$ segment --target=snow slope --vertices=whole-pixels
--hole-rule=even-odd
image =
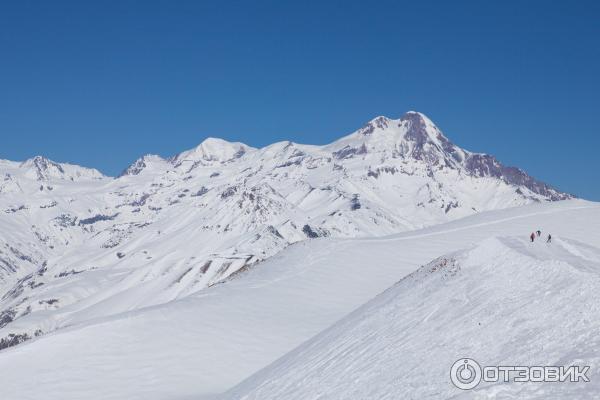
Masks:
[[[469,152],[454,145],[425,115],[411,111],[398,119],[376,118],[357,131],[323,147],[281,142],[259,149],[210,137],[197,147],[168,159],[150,155],[140,158],[115,179],[103,176],[94,170],[58,163],[39,157],[20,163],[0,161],[0,349],[68,326],[185,298],[275,255],[291,244],[317,237],[344,238],[382,236],[450,221],[483,211],[572,197],[532,178],[519,169],[503,166],[493,156]]]
[[[600,239],[596,233],[595,247],[566,238],[556,239],[550,244],[539,241],[532,243],[525,237],[494,237],[481,242],[471,248],[443,256],[416,271],[344,319],[228,392],[222,399],[248,400],[253,399],[267,400],[346,399],[366,400],[474,398],[537,399],[598,398],[600,391],[600,351],[598,333],[600,329]],[[500,366],[590,366],[589,382],[546,383],[484,382],[471,391],[463,391],[453,386],[448,373],[455,360],[469,356],[483,365]]]
[[[519,239],[500,239],[507,242],[498,252],[519,253],[519,240],[538,228],[553,234],[557,245],[566,249],[559,253],[540,253],[533,256],[511,255],[510,262],[523,259],[537,270],[548,264],[561,279],[567,296],[579,285],[582,266],[596,253],[578,242],[600,248],[600,204],[576,200],[540,204],[483,213],[441,225],[381,238],[340,239],[324,238],[299,243],[224,282],[178,300],[150,307],[83,321],[71,320],[67,327],[1,352],[2,394],[8,399],[79,399],[83,397],[103,399],[155,399],[196,398],[225,391],[334,323],[422,265],[443,254],[470,247],[488,237],[517,235]],[[265,395],[274,396],[294,380],[286,373],[304,362],[296,353],[282,365],[290,366],[289,371],[277,364],[265,373],[284,376],[279,387],[276,381],[265,389]],[[497,298],[504,293],[513,293],[511,287],[499,277],[488,282],[484,279],[493,271],[484,269],[479,272],[482,288],[492,291]],[[258,375],[231,393],[253,395],[265,375]],[[480,353],[483,361],[494,362],[493,353]],[[476,265],[465,264],[464,270],[478,271]],[[439,368],[448,376],[445,357]],[[427,301],[421,309],[431,312],[433,306]],[[439,314],[432,313],[429,321],[438,323]],[[540,327],[523,321],[522,327]],[[397,316],[398,324],[411,323]],[[573,261],[576,250],[580,252],[578,262]],[[104,306],[111,308],[116,306],[109,301]],[[420,313],[416,323],[426,318]],[[544,282],[538,282],[536,287],[544,288]],[[518,273],[513,267],[506,272]],[[480,322],[490,323],[488,317]],[[352,382],[345,382],[352,389]]]

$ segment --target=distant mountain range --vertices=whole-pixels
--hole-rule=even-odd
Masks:
[[[73,324],[180,299],[222,281],[274,255],[291,244],[311,238],[380,236],[442,223],[479,212],[538,202],[562,200],[574,197],[537,180],[517,168],[505,166],[491,155],[469,152],[453,144],[424,114],[410,111],[399,119],[376,117],[359,130],[328,145],[318,146],[281,142],[259,149],[210,137],[195,148],[168,159],[149,154],[137,160],[117,178],[107,177],[93,169],[54,162],[39,156],[24,162],[0,161],[0,349]]]

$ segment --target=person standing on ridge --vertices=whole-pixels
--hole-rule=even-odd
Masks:
[[[549,233],[547,239],[546,243],[551,243],[552,239],[551,233],[550,235]]]
[[[537,230],[536,234],[537,232],[537,237],[541,237],[541,232],[542,231],[538,230]]]
[[[531,242],[533,243],[535,239],[535,234],[533,231],[530,236]]]

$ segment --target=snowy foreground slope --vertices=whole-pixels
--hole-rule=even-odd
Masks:
[[[39,156],[21,163],[0,160],[0,350],[73,325],[183,299],[275,255],[287,246],[304,240],[324,237],[343,238],[382,236],[438,224],[488,210],[572,198],[514,168],[505,166],[492,156],[464,150],[452,143],[425,115],[411,111],[398,119],[376,118],[357,131],[323,147],[281,142],[260,149],[216,139],[207,139],[197,147],[165,160],[157,156],[143,156],[116,178],[103,177],[97,170],[53,162]]]
[[[239,400],[349,399],[368,400],[478,398],[535,399],[600,398],[600,267],[600,248],[567,239],[558,239],[549,245],[543,242],[531,243],[525,237],[494,237],[483,241],[468,250],[451,253],[432,261],[321,334],[304,344],[229,392],[224,398]],[[589,366],[588,382],[521,383],[483,382],[469,392],[459,390],[450,383],[449,372],[454,362],[466,356],[483,365],[500,366]]]
[[[480,357],[482,362],[511,361],[514,354],[515,361],[566,362],[580,356],[593,362],[594,338],[585,344],[583,335],[598,329],[594,293],[596,282],[597,251],[588,246],[600,247],[600,204],[574,200],[487,212],[437,226],[380,238],[344,239],[324,238],[298,243],[262,263],[218,285],[165,304],[78,323],[0,352],[2,399],[170,399],[199,398],[224,392],[305,342],[420,267],[439,256],[484,242],[483,247],[455,256],[463,262],[455,280],[444,281],[439,274],[411,279],[416,284],[402,283],[375,301],[387,310],[365,321],[373,332],[373,347],[390,342],[399,344],[390,351],[411,349],[406,337],[415,338],[407,361],[433,360],[430,386],[423,382],[416,390],[425,395],[435,392],[457,394],[447,381],[451,357]],[[256,399],[307,398],[302,378],[310,385],[318,380],[310,364],[321,355],[324,363],[317,366],[322,374],[331,373],[331,380],[319,382],[325,394],[340,385],[345,364],[351,373],[368,366],[344,362],[364,354],[377,374],[383,374],[382,389],[408,390],[385,369],[390,358],[377,359],[379,353],[368,355],[369,345],[362,351],[335,353],[347,343],[366,341],[362,330],[351,322],[364,317],[360,310],[341,323],[253,377],[225,397],[231,399],[246,395]],[[539,302],[537,297],[554,291],[569,298],[582,289],[586,295],[579,319],[567,319],[563,327],[553,318],[567,313],[552,295]],[[532,250],[523,241],[534,228],[553,233],[557,245],[549,250],[538,242]],[[557,339],[571,327],[579,335],[559,347],[554,340],[540,341],[525,351],[529,332]],[[496,315],[485,298],[497,301],[514,296],[514,305],[526,306],[522,315],[509,313],[512,301]],[[392,301],[398,291],[405,292],[415,311],[405,310],[408,317],[389,313],[403,306]],[[476,352],[479,328],[496,338],[485,351]],[[342,383],[352,392],[358,397],[360,380]],[[448,354],[440,347],[427,348],[426,337],[439,347],[448,335]],[[453,324],[444,311],[460,314],[463,307],[464,317]],[[512,336],[503,329],[502,319],[519,330]],[[277,395],[298,384],[297,397]],[[490,264],[477,262],[479,253],[489,253]],[[420,367],[408,382],[413,383],[426,372]],[[376,392],[373,375],[361,378]],[[459,341],[463,326],[469,340]],[[549,349],[548,358],[543,358],[542,344]],[[483,304],[473,308],[468,297]],[[506,335],[491,334],[495,326]],[[473,290],[472,295],[459,291],[466,287]],[[381,316],[391,316],[382,326]],[[335,342],[345,334],[348,341]],[[334,362],[338,355],[343,363]],[[444,321],[449,328],[440,328]]]

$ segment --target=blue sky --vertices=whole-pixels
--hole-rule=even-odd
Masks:
[[[583,197],[600,200],[599,136],[600,86],[600,1],[465,1],[451,2],[259,1],[194,1],[0,2],[0,158],[20,160],[41,154],[57,161],[92,166],[114,176],[145,152],[169,156],[195,146],[209,135],[260,146],[284,139],[321,145],[351,132],[378,114],[396,118],[409,109],[426,113],[455,143],[469,150],[492,153],[505,163],[522,167],[534,176]]]

